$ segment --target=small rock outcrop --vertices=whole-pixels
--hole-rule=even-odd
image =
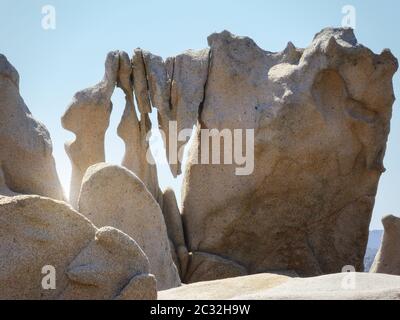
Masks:
[[[149,263],[147,257],[135,241],[119,230],[109,227],[98,229],[88,220],[65,203],[37,196],[0,197],[0,299],[157,299],[156,279],[149,272]],[[53,280],[45,277],[54,276]]]
[[[151,272],[156,276],[157,284],[159,290],[176,287],[181,284],[177,268],[172,260],[167,232],[163,216],[159,205],[141,180],[130,171],[122,167],[102,163],[90,166],[83,179],[78,208],[80,212],[98,226],[111,226],[121,230],[134,239],[143,250],[149,259]]]
[[[0,54],[0,195],[9,195],[14,193],[29,194],[33,194],[45,196],[60,200],[64,199],[62,188],[57,173],[54,159],[52,155],[52,144],[49,133],[43,124],[33,118],[33,116],[26,105],[19,92],[19,75],[17,71],[10,63],[4,55]]]
[[[384,228],[384,233],[382,243],[380,248],[376,256],[372,266],[370,272],[375,273],[382,273],[387,274],[396,275],[400,276],[400,218],[390,215],[383,218],[382,221]]]

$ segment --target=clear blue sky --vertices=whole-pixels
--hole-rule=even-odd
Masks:
[[[0,52],[6,55],[19,72],[21,80],[21,93],[34,116],[45,124],[51,133],[59,175],[66,190],[69,183],[70,164],[63,147],[64,142],[72,138],[72,134],[61,128],[60,117],[76,91],[97,83],[102,78],[104,60],[107,52],[115,49],[124,50],[131,54],[134,48],[141,47],[164,57],[174,55],[190,48],[198,50],[207,46],[206,38],[209,34],[226,29],[236,34],[249,36],[255,40],[260,47],[270,51],[281,51],[290,40],[298,47],[306,47],[318,31],[327,26],[340,26],[343,15],[341,11],[343,6],[349,4],[355,6],[357,16],[356,35],[359,41],[377,53],[388,46],[396,56],[400,58],[400,43],[398,33],[400,29],[400,2],[396,0],[329,1],[293,0],[255,1],[213,0],[192,1],[116,0],[112,1],[76,0],[0,0]],[[381,228],[380,220],[383,214],[400,214],[400,161],[399,141],[400,129],[400,110],[398,100],[394,106],[392,126],[385,162],[387,171],[381,178],[371,229]],[[116,129],[124,107],[123,95],[117,90],[114,99],[114,109],[106,140],[107,162],[120,163],[124,151],[122,142],[116,135]],[[43,5],[53,5],[56,10],[56,30],[46,30],[41,27]],[[179,193],[181,179],[173,180],[165,166],[160,165],[159,175],[161,187],[172,186]],[[399,73],[394,82],[396,96],[400,99],[399,84]]]

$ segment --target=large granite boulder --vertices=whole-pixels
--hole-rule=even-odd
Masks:
[[[149,259],[151,272],[156,276],[158,289],[161,290],[179,286],[181,284],[178,272],[171,256],[170,247],[165,222],[159,205],[141,180],[130,171],[120,166],[100,163],[89,167],[83,179],[78,205],[80,212],[98,226],[110,226],[120,229],[136,241],[146,254]]]
[[[0,299],[157,299],[156,279],[149,272],[149,263],[147,257],[135,241],[119,230],[109,227],[98,229],[82,215],[63,202],[37,196],[0,197]],[[53,280],[46,279],[54,275]]]
[[[249,38],[235,36],[226,31],[214,34],[208,38],[211,60],[205,88],[205,96],[200,108],[197,133],[190,150],[183,189],[183,220],[189,251],[214,254],[244,266],[248,273],[272,272],[284,270],[293,270],[302,276],[340,272],[344,265],[353,265],[358,270],[362,270],[370,220],[379,179],[384,170],[383,163],[394,97],[392,83],[392,77],[399,65],[388,49],[377,55],[357,42],[352,30],[327,28],[317,34],[308,49],[297,49],[290,42],[284,52],[274,53],[262,50]],[[204,140],[200,129],[245,129],[254,130],[254,169],[252,165],[252,141],[238,143],[247,153],[248,164],[238,161],[231,164],[202,164],[199,158]]]
[[[55,162],[52,153],[52,145],[49,133],[43,124],[34,119],[19,92],[19,75],[16,69],[12,66],[4,55],[0,54],[0,194],[10,195],[10,192],[26,194],[36,194],[62,200],[64,197],[61,185],[56,170]]]

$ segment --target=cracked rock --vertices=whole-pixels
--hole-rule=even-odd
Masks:
[[[282,53],[273,53],[261,49],[250,38],[234,36],[227,31],[213,34],[208,38],[211,54],[211,59],[206,90],[195,138],[190,150],[183,186],[183,218],[189,251],[210,252],[241,264],[251,273],[285,270],[295,270],[301,277],[340,272],[345,265],[354,265],[359,272],[363,269],[363,258],[367,242],[370,220],[379,179],[384,169],[382,161],[384,156],[394,98],[392,78],[399,65],[388,49],[377,55],[358,43],[352,30],[327,28],[318,33],[307,49],[297,49],[291,43]],[[254,129],[254,170],[248,175],[236,175],[237,168],[245,165],[237,163],[216,165],[196,163],[196,155],[201,154],[201,138],[199,129]]]

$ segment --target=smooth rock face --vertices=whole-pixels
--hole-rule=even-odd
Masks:
[[[397,61],[387,49],[378,56],[358,43],[351,29],[326,29],[316,35],[310,46],[304,50],[296,49],[291,43],[282,53],[273,53],[262,50],[249,38],[237,37],[226,31],[208,37],[211,53],[209,73],[199,120],[200,129],[254,129],[254,172],[250,175],[237,176],[234,171],[241,165],[203,165],[194,163],[196,153],[200,155],[201,137],[199,131],[190,151],[183,189],[183,220],[189,251],[208,252],[240,263],[251,273],[285,270],[294,270],[301,276],[340,272],[345,265],[352,265],[362,271],[369,224],[379,179],[384,169],[382,161],[385,151],[393,100],[392,76],[398,67]]]
[[[223,300],[227,299],[236,300],[290,300],[294,299],[303,300],[370,300],[383,299],[381,300],[393,299],[400,300],[400,277],[388,275],[361,273],[340,273],[308,278],[294,278],[273,274],[259,274],[236,278],[231,278],[222,280],[202,282],[188,285],[177,288],[159,292],[158,296],[160,300]],[[350,283],[355,285],[351,287],[346,285]]]
[[[120,231],[110,227],[98,229],[88,220],[65,203],[37,196],[18,196],[0,198],[0,280],[1,286],[0,299],[110,299],[117,298],[133,299],[141,297],[147,299],[156,297],[156,286],[153,276],[149,275],[149,263],[147,258],[135,241]],[[55,290],[43,289],[42,284],[52,284],[45,277],[49,275],[48,271],[42,272],[43,266],[53,266],[55,270]],[[147,278],[148,287],[142,287],[143,278]],[[141,296],[136,292],[140,288]]]
[[[61,185],[59,181],[52,152],[52,145],[49,133],[43,124],[34,119],[31,113],[27,107],[19,92],[19,75],[15,68],[10,64],[5,56],[0,54],[0,195],[11,195],[16,193],[29,194],[36,194],[62,200],[64,197]]]
[[[79,211],[98,226],[112,226],[121,230],[134,239],[147,255],[150,263],[150,270],[155,276],[157,280],[157,286],[159,290],[180,286],[180,278],[176,267],[172,259],[167,232],[163,216],[159,205],[140,179],[127,169],[114,165],[99,163],[89,168],[84,176],[79,201]]]
[[[185,283],[192,283],[202,281],[209,281],[222,279],[227,278],[238,277],[247,275],[247,270],[242,266],[232,261],[225,259],[221,257],[206,253],[200,252],[193,252],[190,256],[190,260],[188,270],[185,277]]]
[[[400,218],[396,217],[392,215],[389,215],[382,219],[382,222],[384,226],[384,231],[383,240],[380,249],[377,254],[374,261],[372,266],[370,272],[375,273],[382,273],[396,275],[400,275]]]
[[[108,53],[105,64],[105,74],[101,82],[94,86],[80,91],[75,94],[71,103],[62,117],[62,126],[66,129],[73,132],[76,136],[74,140],[65,144],[65,149],[72,163],[72,172],[69,201],[74,208],[76,208],[83,175],[85,174],[87,168],[91,165],[105,161],[104,139],[106,131],[109,125],[109,121],[112,108],[111,97],[119,77],[119,69],[120,51],[115,51]]]

